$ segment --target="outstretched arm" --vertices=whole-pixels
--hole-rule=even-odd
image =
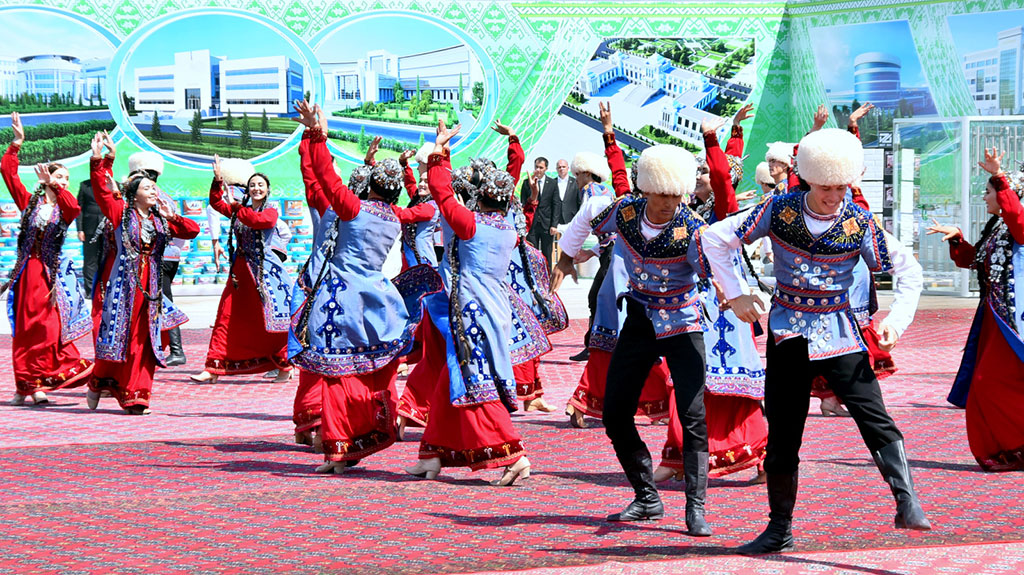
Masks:
[[[520,177],[522,168],[525,162],[525,153],[522,148],[518,138],[510,126],[501,124],[499,120],[495,120],[495,125],[491,127],[495,132],[508,137],[507,161],[506,171],[512,176],[514,184],[518,184]]]
[[[330,204],[326,197],[314,172],[310,155],[310,130],[305,130],[299,146],[300,167],[308,205],[317,211],[321,218],[330,206]]]
[[[705,120],[701,125],[705,144],[706,159],[708,164],[710,181],[715,199],[714,204],[715,217],[719,221],[723,220],[731,213],[737,212],[739,208],[730,172],[728,160],[719,146],[716,134],[717,127]]]

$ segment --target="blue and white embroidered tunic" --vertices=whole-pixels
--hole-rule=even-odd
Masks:
[[[767,235],[772,240],[775,254],[774,272],[777,286],[769,316],[769,328],[778,343],[798,336],[807,339],[810,360],[817,360],[866,351],[850,302],[855,267],[862,259],[871,271],[892,271],[900,281],[895,286],[896,297],[886,322],[900,335],[913,319],[923,282],[921,269],[915,258],[893,238],[880,229],[870,213],[848,201],[832,216],[815,215],[806,205],[806,192],[797,191],[768,198],[749,213],[737,214],[711,226],[704,236],[704,249],[727,298],[732,299],[747,292],[747,285],[732,267],[732,252],[743,243],[749,244]]]
[[[436,207],[436,203],[432,200],[423,203],[434,206],[434,215],[430,220],[402,225],[402,251],[405,262],[408,267],[423,264],[429,265],[434,268],[438,267],[437,255],[434,246],[434,240],[435,232],[440,224],[440,213]]]

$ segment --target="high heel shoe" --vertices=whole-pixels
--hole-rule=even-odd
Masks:
[[[662,483],[671,480],[679,481],[683,479],[684,474],[682,469],[676,469],[660,465],[654,472],[654,481],[657,483]]]
[[[314,469],[317,474],[328,474],[333,472],[335,474],[342,474],[349,465],[344,461],[328,461]]]
[[[420,459],[414,467],[404,469],[406,473],[430,480],[436,479],[441,469],[441,465],[440,458],[435,457],[428,459]]]
[[[319,428],[315,431],[311,431],[312,439],[311,443],[314,454],[323,454],[324,450],[322,437],[319,432]]]
[[[295,443],[299,445],[312,445],[312,435],[310,431],[303,431],[299,432],[295,432],[294,437]]]
[[[820,408],[822,416],[830,416],[851,417],[849,411],[844,408],[837,398],[833,397],[829,397],[821,400]]]
[[[90,410],[96,410],[99,404],[100,398],[100,394],[98,391],[88,390],[86,397],[87,401],[87,405]]]
[[[517,478],[528,479],[530,475],[530,462],[524,455],[510,466],[506,467],[500,479],[491,482],[491,486],[513,486]]]
[[[13,406],[21,406],[25,405],[25,396],[16,392],[10,404]]]
[[[538,397],[534,399],[524,401],[524,412],[537,411],[547,413],[555,412],[557,408],[545,402],[543,398]]]
[[[40,405],[49,403],[48,397],[46,395],[43,391],[37,391],[32,394],[34,405]]]
[[[571,426],[580,429],[586,429],[588,425],[585,420],[583,412],[580,411],[570,405],[566,410],[570,418],[569,421]]]
[[[216,384],[217,382],[218,376],[209,372],[205,370],[199,374],[188,376],[192,381],[198,383],[203,383]]]
[[[405,417],[401,415],[399,415],[396,420],[397,434],[397,441],[405,441],[405,433],[407,425],[407,421]]]
[[[289,382],[292,378],[293,372],[293,368],[288,370],[279,370],[278,374],[272,381],[272,383],[285,383]]]

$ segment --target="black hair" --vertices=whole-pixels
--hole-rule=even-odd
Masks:
[[[983,264],[985,256],[985,244],[996,230],[1001,220],[1001,215],[992,215],[987,222],[980,236],[980,239],[974,244],[975,250],[975,257],[973,266],[978,272],[977,274],[982,298],[986,297],[989,287],[989,279],[986,274],[981,272],[984,268]]]
[[[360,199],[368,199],[368,191],[371,191],[389,204],[395,204],[401,196],[402,188],[388,189],[377,184],[371,176],[367,190],[361,195]],[[366,195],[366,197],[361,196]]]
[[[258,177],[262,178],[266,182],[268,191],[268,195],[271,188],[271,182],[269,178],[266,174],[260,172],[256,172],[247,180],[246,189],[247,191],[251,183],[253,178]]]
[[[509,209],[509,199],[503,200],[497,200],[489,197],[481,193],[477,195],[478,205],[491,210],[499,210],[504,212]]]
[[[255,248],[253,255],[254,257],[253,274],[258,293],[262,301],[267,301],[263,283],[263,264],[265,253],[263,231],[249,229]],[[231,215],[228,233],[228,252],[230,271],[230,277],[234,287],[237,288],[238,282],[234,272],[234,264],[236,253],[234,241],[236,225],[238,225],[238,210]],[[254,173],[247,182],[241,204],[244,207],[251,206],[252,202],[249,192],[249,184],[257,175],[266,181],[269,195],[270,181],[263,173]],[[265,201],[260,211],[267,205]]]
[[[545,170],[547,169],[550,164],[547,158],[542,156],[538,156],[534,161],[534,163],[535,167],[538,162],[543,162],[544,164]]]
[[[21,216],[17,245],[19,261],[15,265],[14,270],[20,269],[23,260],[29,255],[21,253],[29,234],[37,233],[32,229],[33,220],[39,201],[45,196],[45,186],[39,185],[31,196],[27,205]],[[48,277],[51,288],[56,290],[56,279],[60,266],[61,249],[45,250],[41,248],[40,252],[45,258],[43,262],[48,272]],[[67,232],[68,224],[61,218],[57,218],[57,230],[56,238],[58,245],[62,246]],[[67,169],[63,164],[53,162],[46,165],[47,173],[52,174],[60,169]],[[10,284],[10,280],[3,285],[5,290]]]
[[[130,264],[131,272],[136,274],[136,286],[143,294],[146,299],[157,306],[158,314],[162,306],[162,294],[163,254],[166,237],[154,237],[152,246],[158,247],[151,252],[155,260],[155,270],[150,271],[157,274],[156,283],[157,288],[154,294],[149,293],[138,275],[139,269],[138,255],[141,251],[142,245],[133,245],[133,239],[127,232],[130,226],[130,217],[138,217],[135,205],[136,196],[140,185],[145,180],[154,181],[143,171],[138,171],[123,188],[123,194],[125,203],[120,224],[123,234],[128,237],[122,239],[122,244],[129,253],[129,259],[135,260]],[[163,234],[160,229],[166,230],[166,222],[155,205],[150,208],[149,215],[161,224],[157,230],[158,236]]]

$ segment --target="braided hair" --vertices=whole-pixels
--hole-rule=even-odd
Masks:
[[[258,293],[262,302],[266,300],[266,292],[263,279],[263,264],[265,253],[264,237],[262,231],[245,228],[246,234],[250,237],[252,249],[243,251],[243,255],[253,274]],[[237,225],[239,233],[243,231],[244,225],[238,223],[238,210],[231,214],[228,235],[228,254],[231,270],[231,280],[234,287],[238,288],[238,282],[234,269],[236,253],[234,241]],[[269,199],[271,185],[270,180],[265,174],[257,172],[252,175],[247,182],[243,198],[241,203],[242,207],[251,207],[252,203],[249,190],[255,177],[262,178],[267,185],[267,195]],[[263,211],[266,206],[266,199],[263,205],[256,211]]]
[[[155,260],[155,270],[150,271],[157,273],[156,282],[156,290],[151,294],[142,283],[139,274],[139,264],[137,260],[141,257],[142,252],[141,237],[137,246],[135,238],[130,232],[132,219],[136,220],[140,229],[140,237],[143,224],[135,206],[136,197],[139,187],[144,180],[154,181],[143,173],[133,173],[128,183],[123,189],[125,204],[120,224],[122,231],[122,244],[127,257],[132,261],[129,266],[137,287],[148,301],[156,304],[158,316],[162,307],[162,299],[163,249],[166,242],[166,235],[167,224],[156,205],[150,207],[149,214],[156,224],[153,237],[150,243],[153,248],[151,253]]]
[[[51,224],[55,227],[54,246],[39,246],[41,258],[48,273],[48,280],[51,287],[51,295],[56,294],[56,279],[59,271],[61,251],[67,232],[68,225],[63,219],[58,217],[55,222],[45,222],[41,230],[44,234]],[[18,270],[29,254],[24,253],[25,243],[29,241],[30,235],[38,233],[33,229],[35,216],[40,200],[44,197],[47,187],[40,183],[33,192],[26,207],[21,216],[19,232],[17,240],[18,260],[13,269]],[[59,163],[49,163],[46,168],[49,174],[67,168]],[[8,288],[13,278],[3,284],[0,294]]]

